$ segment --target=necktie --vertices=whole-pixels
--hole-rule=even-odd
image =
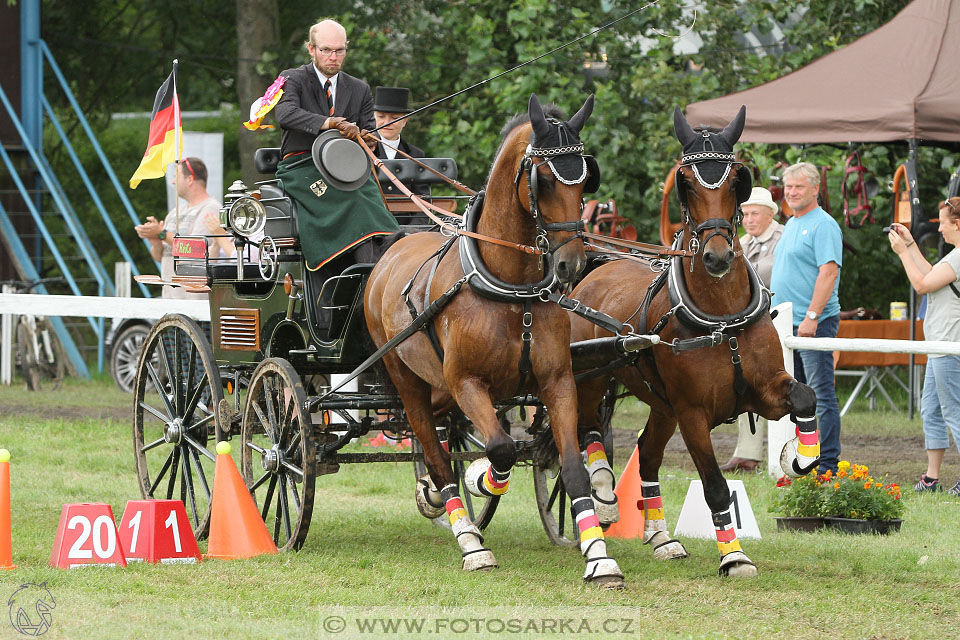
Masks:
[[[324,86],[329,107],[329,115],[332,116],[334,115],[334,107],[333,98],[331,92],[331,84],[330,80],[327,80],[324,85]]]

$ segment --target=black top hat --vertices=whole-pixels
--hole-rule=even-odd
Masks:
[[[377,86],[375,91],[374,110],[387,113],[409,113],[413,110],[409,108],[409,89],[401,87],[391,87]]]
[[[311,152],[314,164],[325,181],[331,186],[343,191],[353,191],[365,184],[371,175],[372,163],[369,156],[356,141],[342,137],[338,130],[324,130],[314,141]]]

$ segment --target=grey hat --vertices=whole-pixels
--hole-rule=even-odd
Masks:
[[[316,138],[312,146],[311,153],[314,164],[327,184],[343,191],[355,190],[364,185],[371,175],[372,162],[369,156],[355,140],[344,138],[338,130],[333,129],[324,131]]]
[[[400,87],[392,87],[376,86],[373,110],[388,113],[409,113],[413,110],[409,108],[409,89]]]

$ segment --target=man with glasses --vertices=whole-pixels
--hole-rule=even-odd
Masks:
[[[206,192],[208,171],[202,160],[196,157],[187,157],[182,160],[177,168],[178,176],[174,182],[178,198],[187,200],[186,208],[171,210],[162,222],[151,216],[147,216],[147,221],[135,227],[138,236],[150,242],[150,252],[154,259],[161,262],[161,279],[169,282],[174,275],[173,244],[174,236],[220,236],[207,238],[209,257],[231,256],[235,250],[231,236],[220,226],[219,217],[220,203]],[[163,286],[162,298],[189,299],[207,299],[207,294],[187,293],[180,287]]]
[[[305,44],[311,58],[310,62],[300,67],[284,71],[283,95],[275,109],[277,120],[282,130],[281,157],[286,158],[309,152],[315,139],[323,130],[338,129],[343,136],[360,140],[361,129],[368,130],[375,128],[371,91],[367,83],[342,71],[347,52],[348,41],[344,27],[333,20],[324,20],[310,27],[308,40]]]

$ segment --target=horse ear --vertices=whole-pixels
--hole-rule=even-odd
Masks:
[[[594,94],[591,94],[587,99],[581,108],[567,123],[572,130],[578,134],[580,133],[586,121],[592,113],[594,105]]]
[[[535,93],[532,93],[528,105],[528,113],[535,136],[544,136],[549,134],[549,126],[546,121],[542,108]]]
[[[697,135],[687,121],[679,106],[675,106],[674,119],[674,123],[675,135],[681,143],[683,149],[685,149],[696,139]]]
[[[745,123],[745,116],[746,108],[743,104],[736,117],[722,131],[720,135],[732,146],[738,141],[743,131]]]

